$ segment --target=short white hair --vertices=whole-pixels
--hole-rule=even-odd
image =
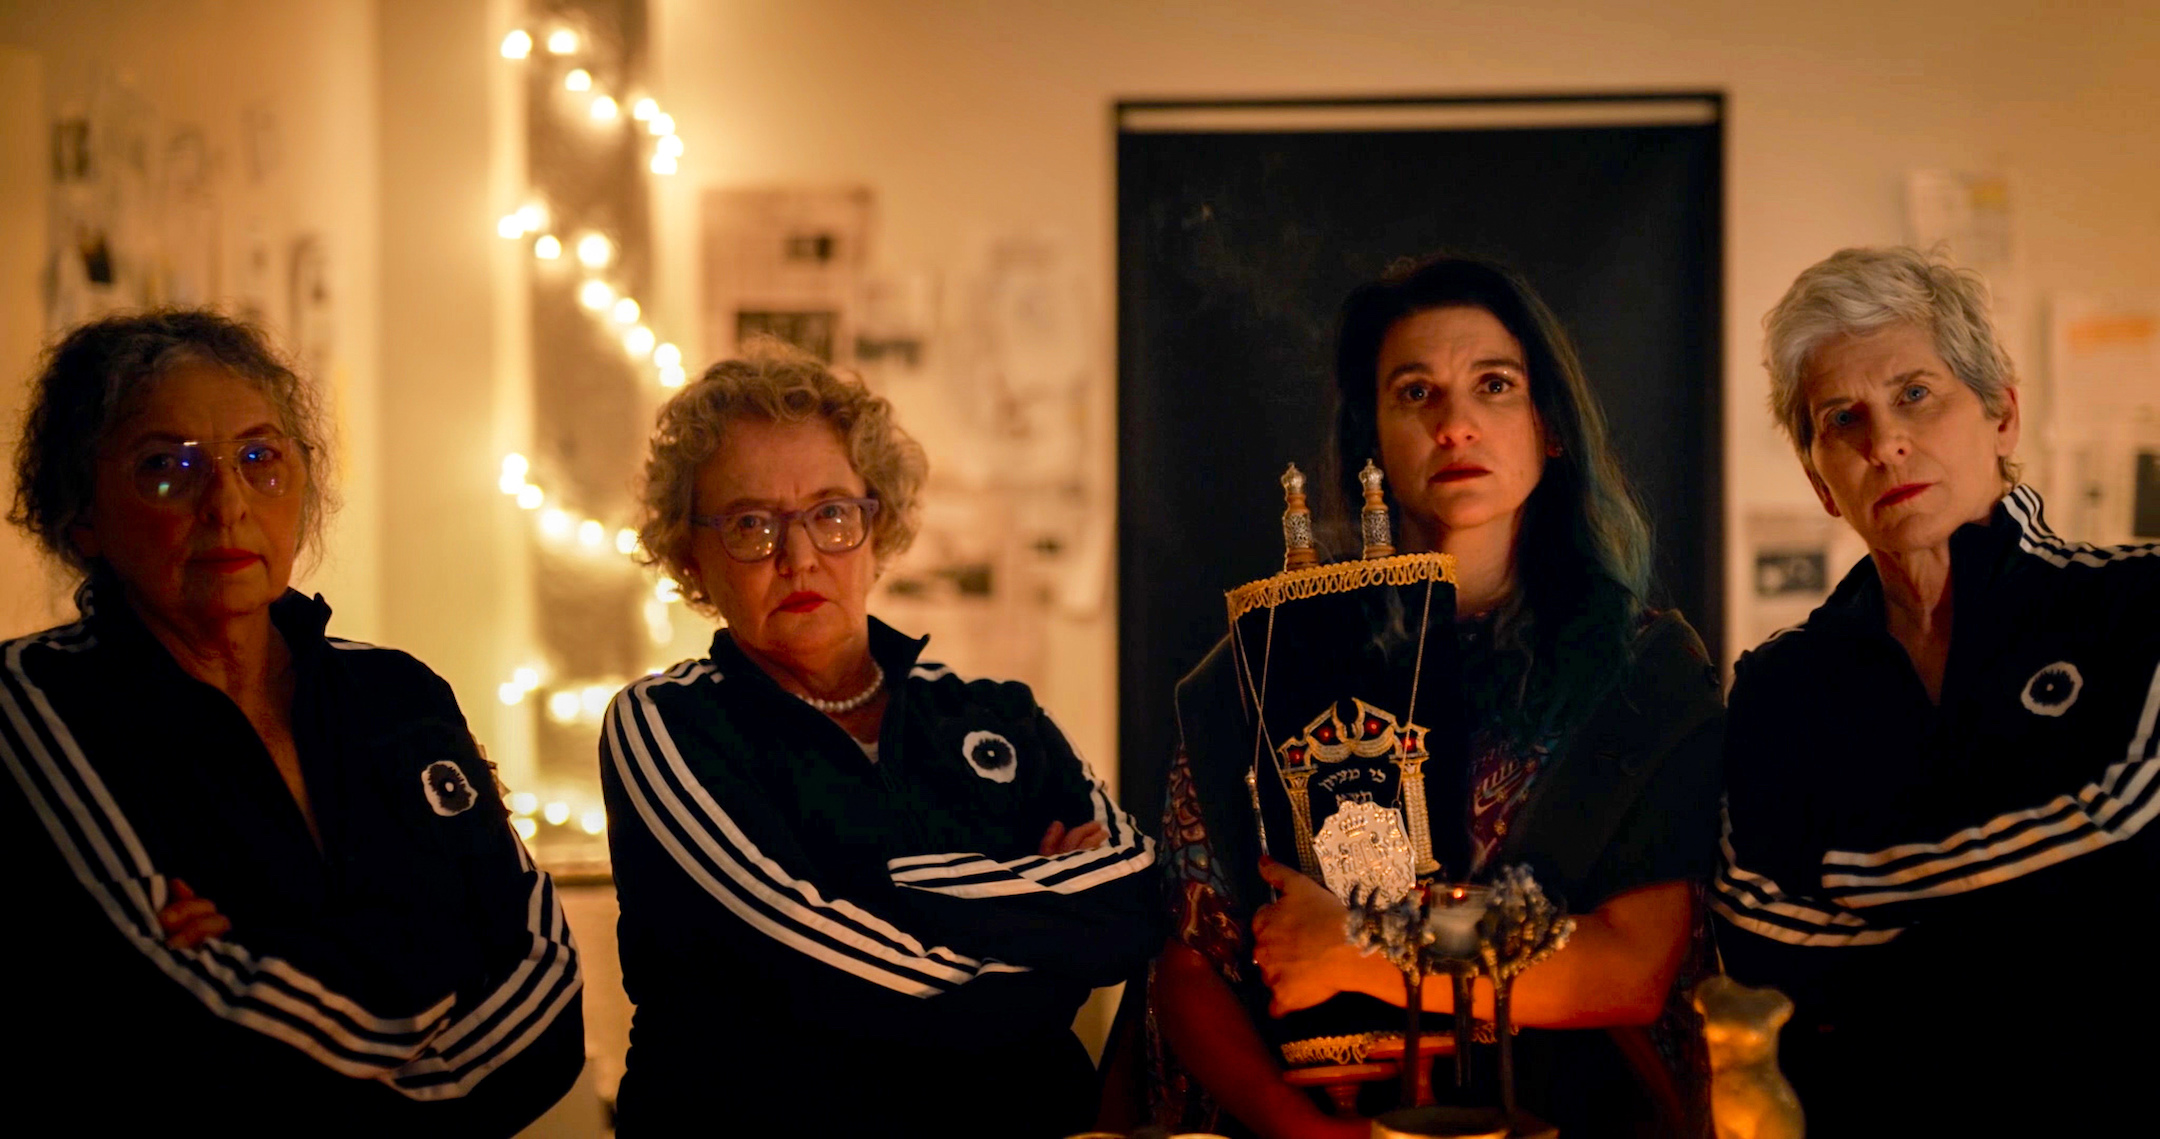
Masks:
[[[1990,418],[2005,414],[2017,376],[1991,322],[1988,287],[1979,273],[1956,266],[1940,254],[1895,246],[1844,249],[1803,271],[1765,319],[1764,364],[1771,380],[1770,408],[1806,465],[1814,434],[1801,381],[1813,354],[1831,339],[1870,334],[1898,324],[1928,331],[1936,351],[1955,376],[1977,395]],[[2000,467],[2006,482],[2015,482],[2015,468],[2005,456]]]

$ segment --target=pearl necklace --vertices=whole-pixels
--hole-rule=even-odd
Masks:
[[[867,703],[884,686],[885,676],[881,666],[873,660],[874,677],[868,687],[854,696],[832,700],[822,699],[804,694],[798,697],[815,709],[832,717],[851,712]]]

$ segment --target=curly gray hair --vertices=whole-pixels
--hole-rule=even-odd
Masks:
[[[678,583],[687,604],[709,615],[717,612],[691,567],[695,486],[699,470],[726,445],[730,424],[747,417],[782,423],[822,421],[834,428],[852,465],[881,507],[872,520],[871,546],[880,571],[909,547],[920,525],[919,495],[928,472],[922,447],[894,422],[890,402],[872,393],[858,377],[838,374],[815,358],[772,338],[750,341],[741,358],[720,361],[668,401],[658,412],[640,490],[639,538],[645,563],[659,568]]]
[[[271,405],[283,433],[298,441],[307,473],[302,490],[301,549],[319,553],[322,528],[336,501],[325,472],[332,469],[321,411],[313,390],[279,355],[261,329],[206,308],[168,308],[102,318],[77,326],[48,349],[35,381],[18,444],[15,489],[8,520],[32,535],[46,552],[80,575],[92,568],[72,541],[71,530],[87,520],[94,493],[96,459],[105,442],[134,414],[157,381],[186,364],[213,364],[257,388]]]
[[[1938,354],[1960,381],[1975,393],[1991,419],[2003,416],[2017,380],[2012,362],[2000,344],[1989,315],[1989,289],[1979,273],[1956,266],[1941,255],[1899,246],[1843,249],[1802,272],[1775,307],[1764,316],[1764,364],[1771,379],[1770,409],[1810,470],[1813,429],[1802,382],[1812,354],[1833,338],[1869,334],[1894,325],[1908,325],[1928,331]],[[2015,483],[2017,466],[2004,456],[1998,466],[2005,483]]]

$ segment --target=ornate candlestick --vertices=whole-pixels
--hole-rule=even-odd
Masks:
[[[1388,510],[1384,498],[1385,475],[1369,458],[1357,477],[1363,489],[1363,507],[1361,513],[1362,559],[1387,558],[1395,553]]]
[[[1512,1063],[1510,999],[1515,976],[1564,947],[1576,924],[1545,896],[1526,865],[1503,868],[1491,889],[1491,903],[1479,951],[1480,963],[1495,989],[1494,1029],[1498,1050],[1503,1109],[1512,1120],[1516,1112]]]
[[[1292,462],[1280,479],[1284,491],[1286,505],[1282,518],[1282,525],[1285,548],[1284,569],[1296,569],[1316,565],[1318,560],[1314,544],[1313,525],[1305,494],[1305,477]]]

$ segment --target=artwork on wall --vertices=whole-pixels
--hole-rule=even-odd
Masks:
[[[824,189],[740,188],[709,190],[703,200],[704,344],[715,356],[735,353],[752,335],[774,335],[832,363],[853,362],[851,313],[865,261],[872,207],[872,193],[858,186]]]
[[[2160,296],[2105,299],[2062,295],[2049,306],[2048,382],[2042,411],[2025,430],[2037,433],[2045,460],[2051,526],[2068,539],[2105,544],[2128,542],[2160,529],[2160,488],[2150,485],[2152,456],[2160,454]]]

